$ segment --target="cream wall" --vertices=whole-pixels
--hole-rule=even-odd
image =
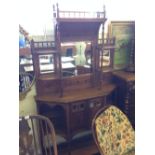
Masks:
[[[19,101],[19,115],[22,116],[28,115],[31,114],[35,114],[37,113],[36,104],[34,97],[36,95],[35,84],[34,84],[31,89],[27,94],[25,98],[23,100]]]

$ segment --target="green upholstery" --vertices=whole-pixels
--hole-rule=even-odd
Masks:
[[[134,155],[135,153],[135,134],[133,129],[128,119],[118,108],[114,106],[111,106],[108,108],[99,115],[98,116],[95,120],[95,124],[96,128],[95,127],[96,132],[96,136],[97,142],[99,146],[101,153],[105,155]]]

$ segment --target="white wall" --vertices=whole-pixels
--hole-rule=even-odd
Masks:
[[[19,1],[19,4],[20,8],[19,21],[22,27],[23,26],[30,34],[31,35],[42,35],[51,34],[52,32],[53,24],[52,20],[53,14],[52,15],[53,8],[53,4],[57,4],[55,3],[58,2],[60,10],[70,10],[97,11],[101,11],[103,10],[103,6],[105,3],[107,14],[108,21],[109,20],[134,20],[136,12],[134,0],[75,0],[52,0],[23,0]]]
[[[43,35],[47,29],[51,29],[52,25],[52,1],[50,0],[20,0],[19,3],[19,25],[20,23],[22,27],[31,34],[34,35]]]

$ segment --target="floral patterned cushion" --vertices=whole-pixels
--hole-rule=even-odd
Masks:
[[[128,119],[119,109],[114,106],[111,106],[98,116],[95,122],[96,128],[97,139],[99,143],[99,145],[102,151],[102,154],[107,155],[134,155],[135,153],[135,134],[133,129]]]

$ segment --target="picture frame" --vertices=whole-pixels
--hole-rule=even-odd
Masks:
[[[130,58],[131,59],[135,59],[133,58],[135,54],[132,49],[132,54],[131,54],[132,44],[133,44],[133,39],[135,42],[135,21],[111,21],[108,27],[108,37],[115,37],[115,45],[114,62],[114,69],[122,69],[127,68],[129,64],[131,62]],[[131,57],[131,56],[132,55],[132,58]]]

